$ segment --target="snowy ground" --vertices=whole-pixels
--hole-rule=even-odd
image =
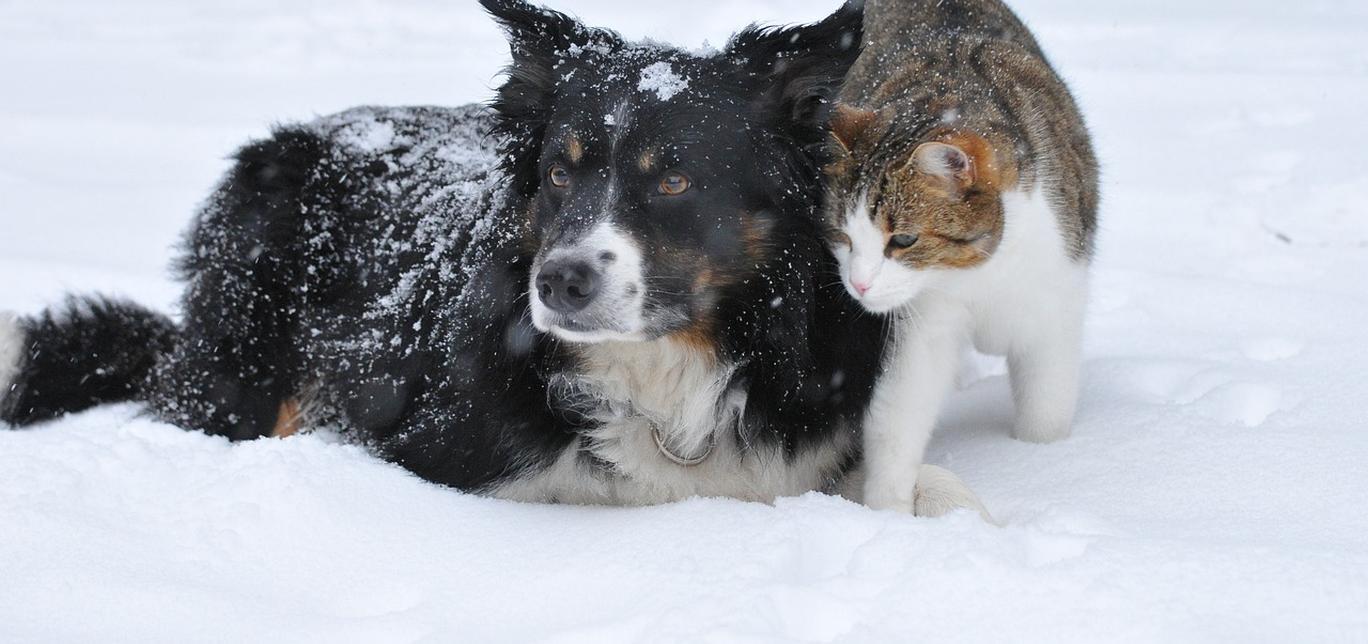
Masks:
[[[1362,114],[1368,99],[1368,4],[1355,0],[1150,0],[1020,0],[1016,4],[1074,86],[1090,117],[1105,166],[1106,196],[1082,407],[1075,439],[1044,448],[1010,441],[1008,384],[993,372],[956,396],[931,456],[965,477],[1007,527],[990,527],[968,515],[928,521],[874,513],[836,499],[811,496],[767,506],[706,499],[644,510],[522,506],[469,497],[432,486],[350,448],[312,437],[237,445],[136,419],[131,408],[104,409],[31,432],[0,433],[0,641],[557,641],[1222,641],[1233,642],[1368,641],[1368,386],[1368,127]],[[305,118],[359,103],[462,103],[487,98],[506,53],[499,35],[468,0],[7,0],[0,9],[0,307],[32,313],[66,290],[113,292],[170,308],[177,292],[167,276],[168,249],[239,143],[276,121]],[[627,33],[696,46],[747,22],[816,19],[837,0],[697,0],[687,3],[559,0],[555,6]]]

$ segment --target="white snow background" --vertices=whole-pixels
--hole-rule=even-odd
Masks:
[[[317,436],[237,445],[136,418],[131,406],[95,411],[30,431],[0,433],[0,642],[314,641],[319,642],[779,642],[1024,641],[1275,642],[1368,641],[1368,58],[1368,5],[1359,0],[1019,0],[1015,3],[1075,90],[1091,122],[1105,170],[1103,225],[1088,331],[1084,392],[1074,438],[1040,447],[1010,440],[1011,396],[998,364],[955,396],[930,455],[973,485],[1005,527],[990,527],[969,514],[931,521],[881,513],[818,494],[768,505],[701,499],[648,510],[525,506],[465,496]],[[0,2],[0,308],[34,313],[66,291],[119,293],[170,310],[178,293],[167,269],[172,245],[238,145],[276,122],[303,119],[357,104],[458,104],[487,99],[507,56],[503,38],[470,0],[11,0]],[[692,47],[719,43],[743,23],[815,20],[837,0],[553,1],[592,24]]]

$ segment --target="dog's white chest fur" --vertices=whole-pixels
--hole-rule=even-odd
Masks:
[[[599,428],[576,439],[550,467],[503,483],[489,492],[496,497],[521,501],[624,505],[649,505],[698,496],[763,501],[829,487],[854,442],[850,432],[836,432],[833,439],[837,444],[818,447],[789,458],[777,444],[740,440],[746,401],[744,394],[730,385],[735,365],[721,364],[672,340],[642,343],[607,343],[580,347],[585,369],[572,381],[552,384],[565,403],[589,410],[589,415],[600,423]],[[707,455],[698,465],[681,465],[665,453],[686,458]]]

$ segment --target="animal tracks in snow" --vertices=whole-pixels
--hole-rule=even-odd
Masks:
[[[1265,337],[1247,340],[1242,344],[1241,349],[1246,358],[1256,361],[1265,362],[1272,362],[1286,360],[1300,355],[1305,346],[1303,342],[1279,337]]]
[[[1281,389],[1254,378],[1237,374],[1233,366],[1214,362],[1169,360],[1147,362],[1131,366],[1129,376],[1135,387],[1149,396],[1152,402],[1185,408],[1204,417],[1224,423],[1252,428],[1261,426],[1275,413],[1287,408],[1287,397]],[[1269,361],[1293,357],[1301,347],[1293,343],[1271,341],[1251,345],[1245,349],[1251,360]]]
[[[1196,395],[1189,400],[1180,400],[1180,404],[1186,404],[1208,417],[1228,423],[1239,424],[1252,428],[1262,426],[1272,414],[1282,409],[1283,395],[1281,389],[1261,383],[1232,381],[1226,376],[1204,374],[1202,378],[1195,379],[1184,396]]]

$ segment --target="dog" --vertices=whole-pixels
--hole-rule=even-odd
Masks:
[[[836,491],[859,460],[858,435],[887,340],[885,325],[844,294],[819,212],[828,102],[859,52],[862,12],[852,3],[813,25],[742,30],[721,53],[696,54],[656,44],[637,44],[519,0],[481,0],[508,35],[513,61],[491,107],[361,108],[278,130],[245,148],[192,225],[177,269],[186,286],[180,322],[127,302],[88,296],[0,329],[0,420],[21,427],[109,402],[138,401],[165,422],[238,440],[287,435],[304,426],[330,426],[427,480],[474,493],[529,502],[640,505],[708,495],[760,501],[817,490]]]

